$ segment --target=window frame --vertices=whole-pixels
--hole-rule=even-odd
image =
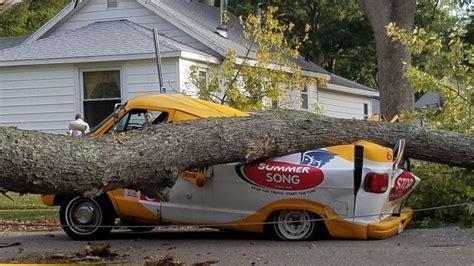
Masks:
[[[124,72],[123,67],[117,66],[115,67],[99,67],[93,68],[95,67],[85,68],[79,68],[79,101],[80,99],[79,106],[80,113],[84,113],[84,103],[87,102],[99,101],[108,100],[117,100],[124,103],[125,88],[124,90]],[[84,93],[85,91],[84,72],[102,72],[105,71],[119,71],[120,85],[120,98],[113,98],[93,99],[85,99]]]
[[[208,69],[202,68],[198,68],[198,77],[201,78],[201,73],[204,73],[205,75],[204,80],[205,78],[205,87],[208,88],[209,84],[209,73]]]
[[[304,85],[306,86],[301,90],[300,95],[301,93],[301,109],[304,110],[309,110],[309,91],[308,86]],[[305,101],[306,103],[306,108],[304,105]]]
[[[367,103],[363,103],[363,118],[364,120],[368,120],[368,119],[370,115],[369,104]]]

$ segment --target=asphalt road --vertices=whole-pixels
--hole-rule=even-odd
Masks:
[[[177,260],[190,264],[202,262],[214,263],[221,265],[346,265],[474,265],[474,237],[470,231],[456,228],[424,229],[405,230],[402,234],[385,240],[370,240],[366,241],[344,240],[328,240],[293,242],[262,240],[260,235],[256,235],[200,229],[157,229],[148,233],[133,233],[125,231],[114,232],[109,240],[94,243],[109,243],[112,250],[123,256],[113,259],[114,262],[124,262],[143,263],[146,258],[170,255]],[[79,252],[86,246],[88,242],[72,241],[62,232],[50,233],[0,233],[0,244],[20,242],[19,246],[0,248],[0,262],[15,261],[22,262],[26,258],[44,258],[56,254],[73,254]]]

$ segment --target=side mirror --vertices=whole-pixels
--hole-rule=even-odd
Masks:
[[[115,103],[114,110],[114,124],[112,128],[114,132],[116,128],[116,126],[120,118],[119,116],[119,112],[121,109],[123,105],[121,104],[123,103],[117,103],[116,105]]]
[[[394,154],[394,156],[393,167],[392,165],[393,170],[397,169],[404,156],[405,145],[406,143],[404,139],[400,139],[396,144],[393,150]]]
[[[115,103],[114,110],[114,115],[116,122],[119,118],[119,112],[122,106],[123,106],[122,103],[117,103],[116,105]]]

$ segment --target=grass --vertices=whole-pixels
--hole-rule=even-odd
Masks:
[[[32,221],[50,219],[54,219],[58,217],[58,210],[56,209],[46,209],[42,210],[40,209],[37,209],[33,210],[0,210],[0,220],[11,220],[28,221]]]
[[[47,206],[43,204],[39,195],[28,194],[20,196],[19,194],[15,193],[6,193],[10,199],[0,194],[0,220],[13,220],[28,221],[50,219],[58,217],[58,206]]]

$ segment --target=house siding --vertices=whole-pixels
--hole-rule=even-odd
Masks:
[[[75,82],[75,71],[73,65],[63,65],[60,66],[8,67],[0,68],[0,126],[15,126],[22,129],[35,130],[39,130],[52,133],[65,133],[69,121],[73,118],[75,110],[74,94]]]
[[[287,90],[284,98],[280,100],[279,107],[284,108],[295,110],[314,111],[317,109],[318,101],[317,96],[318,94],[317,89],[315,84],[311,84],[307,86],[308,102],[308,109],[302,109],[302,102],[303,104],[301,90],[297,89],[291,90]]]
[[[119,0],[117,8],[106,8],[106,0],[92,0],[70,17],[66,22],[62,24],[49,35],[44,37],[55,35],[70,31],[76,30],[94,22],[126,19],[133,22],[150,29],[156,28],[160,33],[170,38],[202,51],[214,54],[216,52],[211,52],[210,49],[170,23],[144,7],[135,0]]]
[[[136,60],[127,62],[125,66],[126,71],[126,87],[127,97],[130,98],[143,94],[160,92],[159,81],[157,71],[156,60]],[[171,58],[169,59],[163,59],[162,62],[164,85],[166,88],[168,93],[179,92],[178,79],[177,75],[178,71],[178,58]]]
[[[117,69],[121,70],[122,98],[123,102],[132,97],[149,93],[156,93],[160,91],[159,86],[156,64],[154,60],[135,60],[126,62],[102,63],[70,65],[53,65],[22,67],[6,67],[0,68],[0,126],[15,126],[22,129],[43,131],[44,132],[64,134],[67,130],[68,124],[74,118],[74,113],[82,111],[82,104],[80,82],[80,74],[82,70],[93,71],[91,70]],[[163,70],[164,84],[169,92],[178,92],[177,70],[178,58],[163,59]]]
[[[364,119],[364,103],[368,105],[368,111],[370,116],[371,112],[371,99],[370,97],[332,91],[328,89],[318,88],[318,101],[322,109],[324,115],[335,117],[352,119],[353,118],[360,119]]]
[[[196,65],[201,69],[207,71],[209,78],[209,70],[210,66],[208,64],[200,63],[194,61],[181,58],[179,60],[179,87],[181,92],[185,94],[193,97],[197,97],[198,95],[198,88],[192,84],[191,83],[191,66]]]

